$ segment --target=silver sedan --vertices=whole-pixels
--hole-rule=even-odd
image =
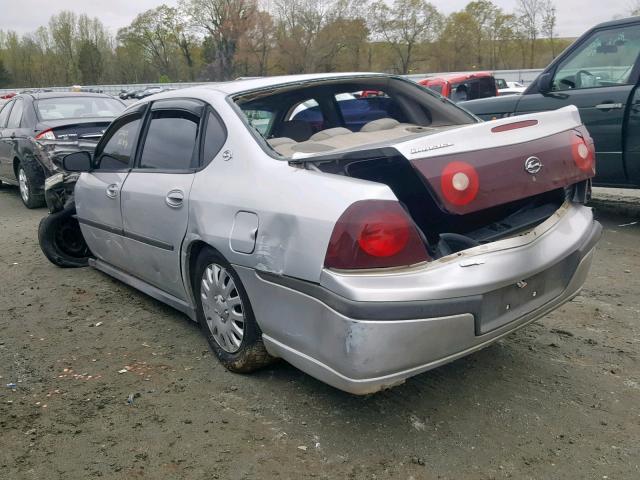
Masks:
[[[585,281],[601,229],[586,205],[594,169],[594,145],[575,108],[483,122],[442,97],[400,77],[374,74],[326,74],[244,80],[162,93],[132,105],[109,128],[93,153],[77,152],[64,158],[65,170],[82,172],[75,188],[76,217],[91,254],[88,264],[185,313],[200,325],[218,359],[233,372],[250,372],[280,357],[320,380],[357,395],[374,392],[477,350],[544,315],[576,295]]]

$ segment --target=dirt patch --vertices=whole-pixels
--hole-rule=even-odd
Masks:
[[[634,478],[640,477],[640,228],[635,217],[618,217],[608,210],[601,219],[606,228],[591,275],[582,294],[556,312],[480,352],[410,380],[403,386],[365,398],[351,396],[326,386],[282,362],[258,374],[245,377],[228,373],[215,361],[197,327],[179,313],[90,268],[65,270],[54,267],[41,255],[36,238],[37,223],[46,210],[27,211],[21,204],[15,188],[0,187],[0,446],[0,478],[24,479],[148,478],[231,479],[276,478],[480,479],[501,478],[535,479]]]

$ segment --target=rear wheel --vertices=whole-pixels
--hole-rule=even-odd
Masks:
[[[194,289],[196,297],[198,320],[202,330],[219,361],[229,370],[238,373],[249,373],[270,364],[274,359],[267,353],[262,340],[262,333],[256,321],[246,292],[239,277],[233,268],[222,256],[210,249],[205,249],[199,254],[194,273]]]
[[[60,267],[67,268],[74,268],[87,266],[91,253],[82,235],[78,221],[74,218],[75,208],[68,208],[58,212],[48,215],[40,221],[38,232],[38,237],[41,249],[47,258],[54,264]]]
[[[45,206],[45,198],[41,188],[44,183],[44,174],[38,165],[33,165],[34,161],[27,160],[25,161],[19,161],[16,174],[18,181],[21,199],[26,207],[30,209],[39,208]]]

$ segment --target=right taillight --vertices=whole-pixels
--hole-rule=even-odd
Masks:
[[[587,142],[587,140],[582,136],[576,133],[574,136],[572,144],[572,154],[574,162],[579,169],[585,172],[595,173],[595,150],[593,144]]]
[[[428,260],[427,251],[414,223],[398,202],[386,200],[363,200],[350,205],[336,223],[331,236],[325,259],[325,268],[345,269],[385,268],[410,265]]]

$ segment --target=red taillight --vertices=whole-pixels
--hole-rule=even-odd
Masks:
[[[55,140],[56,136],[50,128],[39,133],[35,138],[37,140]]]
[[[383,268],[409,265],[425,261],[429,258],[424,244],[412,220],[398,202],[386,200],[364,200],[352,204],[341,216],[334,227],[325,258],[325,268],[350,269]]]
[[[572,144],[572,153],[574,162],[579,169],[585,172],[595,172],[595,150],[592,143],[588,143],[581,135],[575,134]]]
[[[468,204],[475,199],[479,190],[479,180],[477,172],[471,164],[465,162],[455,161],[447,164],[444,168],[441,175],[441,188],[444,198],[449,202],[457,206],[463,206]]]

